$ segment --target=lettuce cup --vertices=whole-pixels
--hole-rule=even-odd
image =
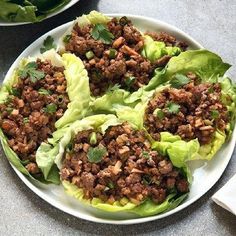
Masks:
[[[81,201],[94,207],[105,211],[114,212],[123,211],[132,212],[142,216],[154,215],[173,208],[180,204],[186,197],[190,187],[188,172],[186,161],[199,150],[195,141],[188,142],[176,140],[176,142],[170,143],[168,147],[164,144],[153,148],[153,143],[146,131],[137,129],[130,123],[120,121],[113,115],[95,115],[75,122],[65,133],[59,144],[59,153],[55,160],[60,171],[61,180],[67,193],[75,197]],[[171,150],[180,144],[185,151],[173,154]]]
[[[91,94],[96,97],[103,95],[112,88],[121,88],[127,91],[133,92],[148,84],[154,73],[155,68],[164,67],[173,55],[175,56],[188,47],[185,43],[177,41],[174,37],[163,32],[159,33],[155,32],[144,34],[134,26],[132,22],[126,17],[112,18],[95,11],[91,11],[88,15],[83,15],[76,20],[73,25],[64,35],[61,40],[61,44],[60,51],[65,51],[73,53],[83,60],[85,67],[88,72]]]
[[[222,61],[220,57],[213,53],[206,50],[193,50],[184,52],[170,60],[164,69],[160,70],[156,70],[156,74],[147,86],[135,92],[127,97],[123,98],[122,102],[118,101],[110,102],[114,97],[106,95],[93,102],[92,109],[96,112],[105,111],[115,113],[120,119],[134,123],[137,127],[146,129],[154,140],[160,142],[165,139],[167,132],[178,139],[187,140],[187,141],[197,139],[201,147],[198,154],[193,158],[210,160],[223,144],[232,132],[235,122],[236,102],[236,91],[235,86],[229,78],[223,77],[224,74],[230,66]]]
[[[87,73],[80,59],[70,54],[63,54],[61,57],[52,50],[47,52],[37,59],[31,58],[23,59],[18,69],[16,69],[11,77],[5,80],[1,88],[0,107],[1,116],[0,117],[0,132],[2,144],[7,157],[14,166],[23,173],[30,176],[44,181],[44,180],[55,183],[59,183],[58,172],[52,161],[50,165],[55,167],[49,170],[36,161],[39,155],[38,151],[46,148],[49,144],[49,139],[57,129],[64,127],[68,125],[75,120],[82,117],[89,102],[89,91],[86,92],[86,85],[88,81]],[[82,94],[81,89],[84,89]]]

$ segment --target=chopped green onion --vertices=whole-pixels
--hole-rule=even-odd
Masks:
[[[108,184],[109,189],[113,189],[115,187],[113,182],[110,181]]]
[[[28,117],[24,117],[23,120],[24,123],[28,123],[29,122],[29,118]]]
[[[66,43],[68,43],[70,40],[72,36],[73,35],[68,34],[70,35],[66,35],[63,39],[63,42]]]
[[[93,50],[92,52],[91,50],[87,52],[86,53],[85,55],[88,60],[92,59],[94,56]]]
[[[142,157],[147,158],[145,159],[150,159],[150,156],[148,152],[147,151],[143,151],[142,153]]]
[[[95,132],[92,132],[90,138],[90,143],[91,145],[95,145],[97,143],[97,139],[96,134]]]
[[[160,108],[156,108],[153,113],[154,115],[160,119],[163,119],[165,117],[164,113]]]
[[[117,51],[116,50],[111,48],[109,51],[109,57],[110,59],[114,59],[116,57]]]
[[[130,88],[133,84],[135,82],[136,78],[132,76],[128,77],[125,79],[125,84],[126,84],[128,89],[130,89]]]

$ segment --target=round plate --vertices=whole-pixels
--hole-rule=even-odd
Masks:
[[[228,143],[224,144],[222,148],[212,160],[208,162],[199,161],[190,163],[190,167],[194,172],[193,177],[193,181],[188,198],[178,207],[168,212],[153,216],[142,218],[136,216],[136,215],[125,213],[109,213],[95,209],[89,206],[85,206],[75,199],[67,195],[64,191],[62,186],[46,185],[36,183],[25,176],[13,167],[13,168],[22,181],[34,192],[43,199],[55,207],[65,212],[80,218],[100,223],[119,224],[135,224],[160,219],[180,211],[194,202],[207,192],[217,181],[223,173],[230,159],[233,152],[236,139],[236,130],[235,128],[231,139]],[[203,48],[199,43],[185,33],[175,27],[161,21],[141,16],[127,15],[133,22],[136,27],[143,31],[165,31],[177,37],[177,39],[187,42],[191,49],[198,49]],[[21,58],[29,56],[35,56],[39,54],[39,50],[42,45],[45,38],[50,34],[55,40],[57,42],[59,38],[68,28],[73,22],[68,23],[58,27],[42,36],[28,47],[22,53],[16,60],[11,67],[8,72],[5,79],[9,78],[14,69],[18,65]],[[111,16],[123,16],[121,15],[113,15]]]
[[[78,2],[80,0],[72,0],[67,4],[65,5],[57,11],[49,14],[48,13],[47,17],[42,20],[44,20],[51,17],[56,15],[66,10]],[[27,24],[31,24],[34,22],[6,22],[0,21],[0,26],[14,26]]]

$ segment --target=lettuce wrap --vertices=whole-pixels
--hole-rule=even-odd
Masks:
[[[126,198],[122,198],[119,202],[118,200],[111,204],[104,202],[98,198],[94,198],[91,200],[87,200],[83,198],[84,194],[82,189],[78,188],[76,185],[64,180],[62,183],[67,193],[85,204],[86,204],[98,209],[110,212],[121,212],[121,211],[134,213],[140,216],[146,216],[155,215],[167,211],[176,207],[187,197],[187,193],[181,195],[174,192],[169,194],[164,202],[160,204],[155,204],[152,200],[148,199],[138,205],[130,201]],[[70,127],[64,134],[63,138],[60,140],[58,149],[59,149],[58,155],[56,157],[55,162],[58,168],[62,169],[62,163],[65,157],[65,153],[72,140],[78,132],[86,130],[94,129],[104,134],[107,128],[111,126],[115,126],[122,123],[115,115],[106,115],[102,114],[100,115],[96,115],[84,118],[73,123]],[[191,177],[186,163],[187,159],[191,159],[198,151],[199,147],[197,140],[194,140],[187,142],[175,138],[169,139],[164,134],[163,140],[158,145],[153,141],[153,150],[158,150],[163,155],[168,156],[175,167],[180,169],[191,182]]]
[[[221,87],[222,98],[221,101],[227,108],[229,115],[229,121],[226,132],[218,130],[214,133],[211,144],[201,145],[199,152],[193,159],[200,159],[211,160],[232,132],[235,122],[236,107],[235,105],[236,93],[235,84],[228,78],[223,77],[226,71],[229,69],[230,65],[223,62],[219,56],[211,52],[204,49],[200,50],[192,50],[180,53],[178,56],[171,58],[169,62],[163,70],[157,69],[154,76],[148,85],[141,88],[137,91],[129,95],[124,96],[120,96],[120,100],[107,94],[95,100],[91,105],[93,111],[97,113],[106,111],[107,113],[111,112],[115,114],[122,120],[127,120],[133,123],[138,128],[143,128],[144,117],[145,109],[152,96],[172,86],[172,81],[175,77],[176,74],[184,75],[189,72],[195,73],[201,81],[199,82],[216,83],[220,83]],[[114,100],[114,102],[110,102]]]
[[[77,18],[60,39],[58,49],[61,53],[66,51],[66,45],[71,39],[75,33],[72,33],[75,26],[84,27],[91,24],[94,28],[98,27],[98,31],[97,33],[99,36],[99,28],[105,27],[103,30],[101,29],[100,37],[102,34],[104,38],[101,38],[97,41],[99,42],[103,41],[105,37],[109,38],[109,33],[111,32],[105,31],[107,24],[112,18],[102,14],[102,13],[96,11],[92,11],[87,15],[83,15]],[[149,85],[144,85],[142,90],[141,88],[139,92],[132,92],[130,87],[123,84],[121,77],[119,82],[118,80],[115,84],[110,84],[105,94],[104,93],[105,98],[102,98],[101,101],[105,100],[109,101],[109,104],[104,104],[104,108],[99,109],[106,112],[106,111],[110,105],[115,104],[119,104],[123,105],[126,103],[130,105],[130,106],[135,105],[135,101],[137,101],[141,96],[142,91],[147,90],[146,87],[149,87]],[[164,56],[169,56],[173,57],[178,55],[181,51],[180,47],[172,46],[166,46],[164,42],[154,41],[151,37],[140,32],[144,40],[144,44],[138,53],[144,58],[148,59],[151,63],[155,63],[156,61]],[[94,56],[94,52],[92,50],[96,49],[92,49],[86,52],[89,54],[82,55],[83,59],[87,60],[91,60]],[[106,52],[111,49],[114,52],[118,52],[118,48],[114,49],[114,46],[108,44],[112,43],[103,42],[106,46],[109,45],[109,48],[106,48]],[[91,29],[90,34],[92,35],[91,38],[97,40],[95,33]],[[100,98],[100,94],[99,96],[93,97],[93,100],[96,100]],[[132,102],[130,97],[128,100],[126,98],[131,95],[132,93]],[[76,51],[71,51],[74,53],[77,55]],[[81,48],[81,52],[85,49]],[[98,73],[97,69],[93,69],[97,72]],[[127,76],[130,77],[132,80],[132,76]],[[90,83],[92,80],[90,77]],[[79,46],[81,44],[78,42]],[[91,53],[91,58],[89,57]],[[156,66],[153,64],[154,68]],[[107,83],[110,81],[108,79]],[[122,87],[123,89],[119,88]]]
[[[85,116],[86,112],[88,111],[88,107],[90,100],[90,96],[88,88],[88,78],[86,70],[84,68],[82,61],[78,58],[71,54],[66,53],[62,55],[62,57],[57,54],[54,50],[50,50],[41,56],[42,61],[47,59],[51,61],[53,65],[58,66],[64,66],[65,70],[64,71],[65,77],[67,81],[67,86],[66,90],[70,101],[67,108],[66,112],[64,114],[55,124],[56,129],[61,129],[64,127],[68,127],[70,123]],[[36,153],[36,161],[43,174],[44,178],[40,178],[40,181],[46,182],[50,182],[54,183],[59,184],[59,179],[58,170],[54,163],[54,158],[57,151],[54,147],[51,151],[52,147],[50,143],[53,143],[53,139],[48,138],[48,143],[42,142]],[[35,61],[34,57],[22,60],[18,68],[14,70],[12,75],[6,78],[1,88],[0,97],[0,103],[4,103],[4,102],[12,92],[12,86],[17,83],[18,79],[19,79],[18,75],[19,71],[23,68],[30,62]],[[1,129],[0,135],[1,137],[1,142],[4,150],[8,159],[20,172],[33,178],[29,173],[24,166],[25,164],[8,145],[6,136],[4,134]],[[63,133],[61,133],[55,141],[59,140],[63,135]]]

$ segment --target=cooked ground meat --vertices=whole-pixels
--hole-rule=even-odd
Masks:
[[[168,46],[176,46],[182,49],[182,51],[185,51],[187,49],[188,45],[184,42],[182,41],[178,41],[174,36],[167,34],[169,33],[163,32],[158,32],[160,33],[154,32],[146,32],[145,35],[149,35],[150,36],[156,41],[160,41],[165,43],[167,47]]]
[[[90,81],[90,88],[93,95],[96,96],[104,94],[108,88],[118,83],[123,88],[127,90],[134,91],[147,84],[152,77],[153,71],[157,66],[162,67],[166,65],[171,57],[169,56],[165,56],[153,63],[152,63],[140,54],[144,44],[144,39],[140,32],[132,25],[132,22],[125,17],[119,18],[121,19],[114,18],[109,22],[107,24],[107,30],[115,37],[112,39],[110,44],[106,44],[99,40],[95,40],[92,34],[94,25],[91,25],[80,27],[76,24],[68,41],[65,45],[66,50],[74,53],[82,59],[88,72]],[[166,33],[166,38],[167,36],[174,38]]]
[[[180,89],[172,88],[166,89],[160,93],[155,94],[148,104],[145,113],[145,126],[153,138],[159,140],[160,132],[167,131],[172,132],[170,133],[180,135],[182,139],[189,140],[197,138],[201,144],[207,144],[211,142],[214,132],[218,129],[223,131],[226,129],[226,125],[228,121],[228,114],[226,106],[221,101],[221,88],[219,83],[198,83],[197,76],[190,72],[187,76],[192,80]]]
[[[63,73],[64,69],[63,67],[55,67],[48,61],[44,62],[38,59],[36,63],[37,67],[35,73],[43,73],[43,78],[34,81],[29,75],[23,76],[24,75],[19,76],[18,81],[11,90],[11,94],[3,104],[0,104],[0,126],[4,133],[8,139],[9,146],[13,149],[26,166],[27,170],[34,175],[40,172],[35,161],[35,154],[37,149],[42,142],[47,140],[51,135],[55,129],[54,123],[63,115],[69,101],[66,91],[66,80]]]
[[[155,203],[160,203],[164,201],[170,192],[175,191],[181,193],[185,193],[189,191],[188,183],[186,179],[177,168],[173,167],[171,161],[167,158],[162,156],[151,149],[151,144],[147,139],[144,131],[138,131],[132,130],[128,124],[124,124],[115,126],[108,128],[104,135],[94,130],[88,130],[80,132],[75,136],[72,142],[72,148],[66,151],[60,175],[62,180],[68,181],[83,189],[84,194],[84,198],[89,199],[96,197],[101,199],[105,202],[112,203],[117,200],[121,200],[125,198],[138,205],[149,196]],[[97,157],[94,153],[102,152],[99,159],[91,159]]]

